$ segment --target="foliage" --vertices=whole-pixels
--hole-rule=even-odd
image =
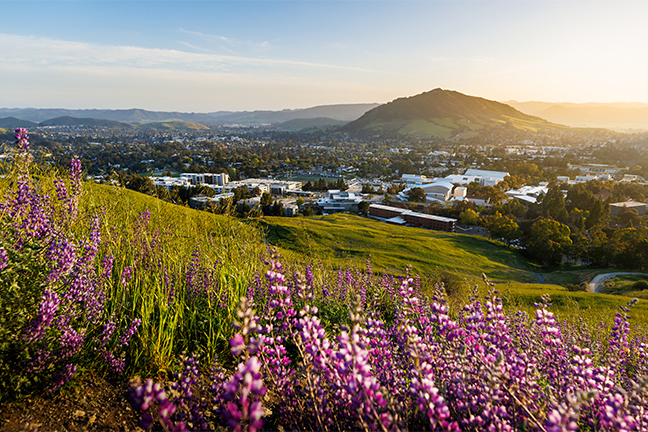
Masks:
[[[411,202],[425,202],[427,199],[425,192],[422,188],[418,187],[414,187],[409,190],[408,195],[408,200]]]
[[[554,220],[550,219],[542,219],[532,225],[530,236],[528,241],[537,258],[547,266],[561,262],[563,255],[572,244],[569,227]]]
[[[509,245],[515,240],[519,238],[521,234],[518,224],[512,219],[497,212],[486,219],[486,226],[488,229],[491,237],[502,240]]]
[[[502,299],[485,277],[488,292],[482,296],[475,291],[458,313],[450,309],[444,290],[439,285],[430,299],[422,295],[416,280],[374,279],[369,272],[361,279],[335,285],[335,292],[308,277],[290,281],[278,261],[270,260],[265,288],[242,300],[234,326],[238,332],[230,341],[230,351],[239,363],[232,375],[216,365],[201,381],[195,360],[185,359],[183,371],[170,386],[175,395],[170,398],[159,384],[149,381],[143,385],[135,383],[131,391],[131,404],[143,413],[140,427],[149,428],[155,418],[168,430],[206,429],[208,417],[216,428],[225,426],[231,430],[287,429],[314,430],[525,430],[529,431],[588,430],[644,430],[648,425],[647,387],[648,351],[642,336],[631,337],[627,312],[636,299],[616,314],[611,330],[589,327],[582,322],[558,321],[552,312],[548,295],[535,305],[535,314],[505,313]],[[327,329],[324,324],[332,303],[344,297],[349,318],[335,330]],[[200,400],[192,395],[198,392],[203,396]]]
[[[469,225],[479,225],[480,219],[480,217],[478,213],[472,209],[465,209],[467,210],[463,211],[459,214],[459,218],[462,224]]]

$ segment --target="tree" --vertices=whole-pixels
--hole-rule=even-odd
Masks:
[[[563,254],[566,253],[572,244],[569,227],[557,221],[550,219],[544,219],[536,222],[532,225],[528,243],[536,257],[547,266],[554,264],[561,263]]]
[[[543,197],[541,201],[542,207],[542,215],[560,222],[566,223],[568,219],[568,213],[566,209],[564,196],[562,191],[559,186],[556,184],[548,190],[548,191]]]
[[[375,193],[375,191],[373,187],[368,183],[363,183],[361,191],[361,193],[366,194],[371,194]]]
[[[590,211],[589,216],[585,222],[585,227],[589,230],[595,227],[602,229],[608,227],[610,218],[610,211],[609,204],[601,200],[596,200]]]
[[[272,216],[284,216],[284,207],[282,202],[280,201],[275,201],[272,206],[271,212]]]
[[[625,226],[638,226],[640,223],[642,218],[638,214],[635,209],[626,208],[622,208],[617,216],[619,222]]]
[[[520,237],[520,232],[518,224],[512,219],[498,212],[497,212],[486,220],[486,225],[489,231],[491,237],[502,240],[508,245],[510,245],[512,241]]]
[[[423,189],[419,187],[414,187],[409,190],[408,195],[408,200],[412,202],[425,202],[427,198]]]
[[[479,225],[480,217],[478,213],[472,209],[468,208],[459,214],[459,218],[462,224],[467,225]]]
[[[358,210],[361,215],[367,215],[370,205],[371,204],[367,201],[360,201],[362,202],[358,203]]]

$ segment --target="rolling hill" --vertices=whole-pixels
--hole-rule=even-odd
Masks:
[[[528,102],[507,101],[506,103],[525,113],[541,117],[550,121],[574,127],[585,127],[604,128],[620,130],[627,130],[631,129],[648,130],[648,104],[642,103],[584,103],[580,104],[572,103]]]
[[[91,109],[74,110],[70,109],[5,108],[0,108],[0,116],[12,116],[35,122],[41,122],[63,117],[91,118],[131,123],[150,122],[165,122],[176,120],[209,125],[242,124],[240,125],[248,125],[275,124],[297,119],[312,119],[322,117],[326,117],[342,121],[351,121],[357,119],[369,110],[377,106],[377,102],[360,104],[343,104],[318,106],[302,109],[289,109],[278,111],[246,111],[240,112],[222,111],[207,113],[193,113],[154,111],[139,109],[109,110]]]
[[[181,130],[179,129],[188,130],[209,130],[209,127],[198,123],[179,120],[172,120],[168,121],[147,123],[137,124],[138,128],[145,130]]]
[[[292,131],[297,131],[309,129],[320,129],[335,126],[341,126],[349,122],[346,121],[338,120],[326,117],[316,117],[318,118],[306,119],[295,119],[275,125],[277,129]]]
[[[370,110],[360,118],[342,127],[342,131],[421,137],[437,137],[446,139],[465,132],[475,132],[492,127],[505,126],[535,132],[542,129],[568,129],[568,127],[551,123],[541,118],[525,114],[508,105],[498,102],[438,88],[415,96],[398,99]]]
[[[38,126],[38,123],[33,122],[12,117],[7,117],[5,118],[0,118],[0,127],[10,129],[22,127],[25,128],[29,128]]]
[[[44,121],[39,123],[38,126],[86,126],[105,127],[115,129],[134,129],[137,127],[128,123],[127,123],[110,120],[90,118],[80,118],[69,116],[63,116]]]

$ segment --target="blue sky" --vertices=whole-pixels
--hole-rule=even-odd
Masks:
[[[282,109],[341,103],[384,102],[441,87],[496,100],[534,100],[579,102],[648,101],[648,34],[646,1],[547,1],[543,0],[475,1],[156,1],[0,1],[0,107],[127,108],[205,112],[225,110]]]

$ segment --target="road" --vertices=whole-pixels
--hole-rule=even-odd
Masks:
[[[589,292],[594,293],[599,293],[602,283],[607,280],[615,277],[621,275],[645,275],[645,273],[635,272],[617,272],[611,273],[600,274],[596,276],[590,281],[589,286]]]

